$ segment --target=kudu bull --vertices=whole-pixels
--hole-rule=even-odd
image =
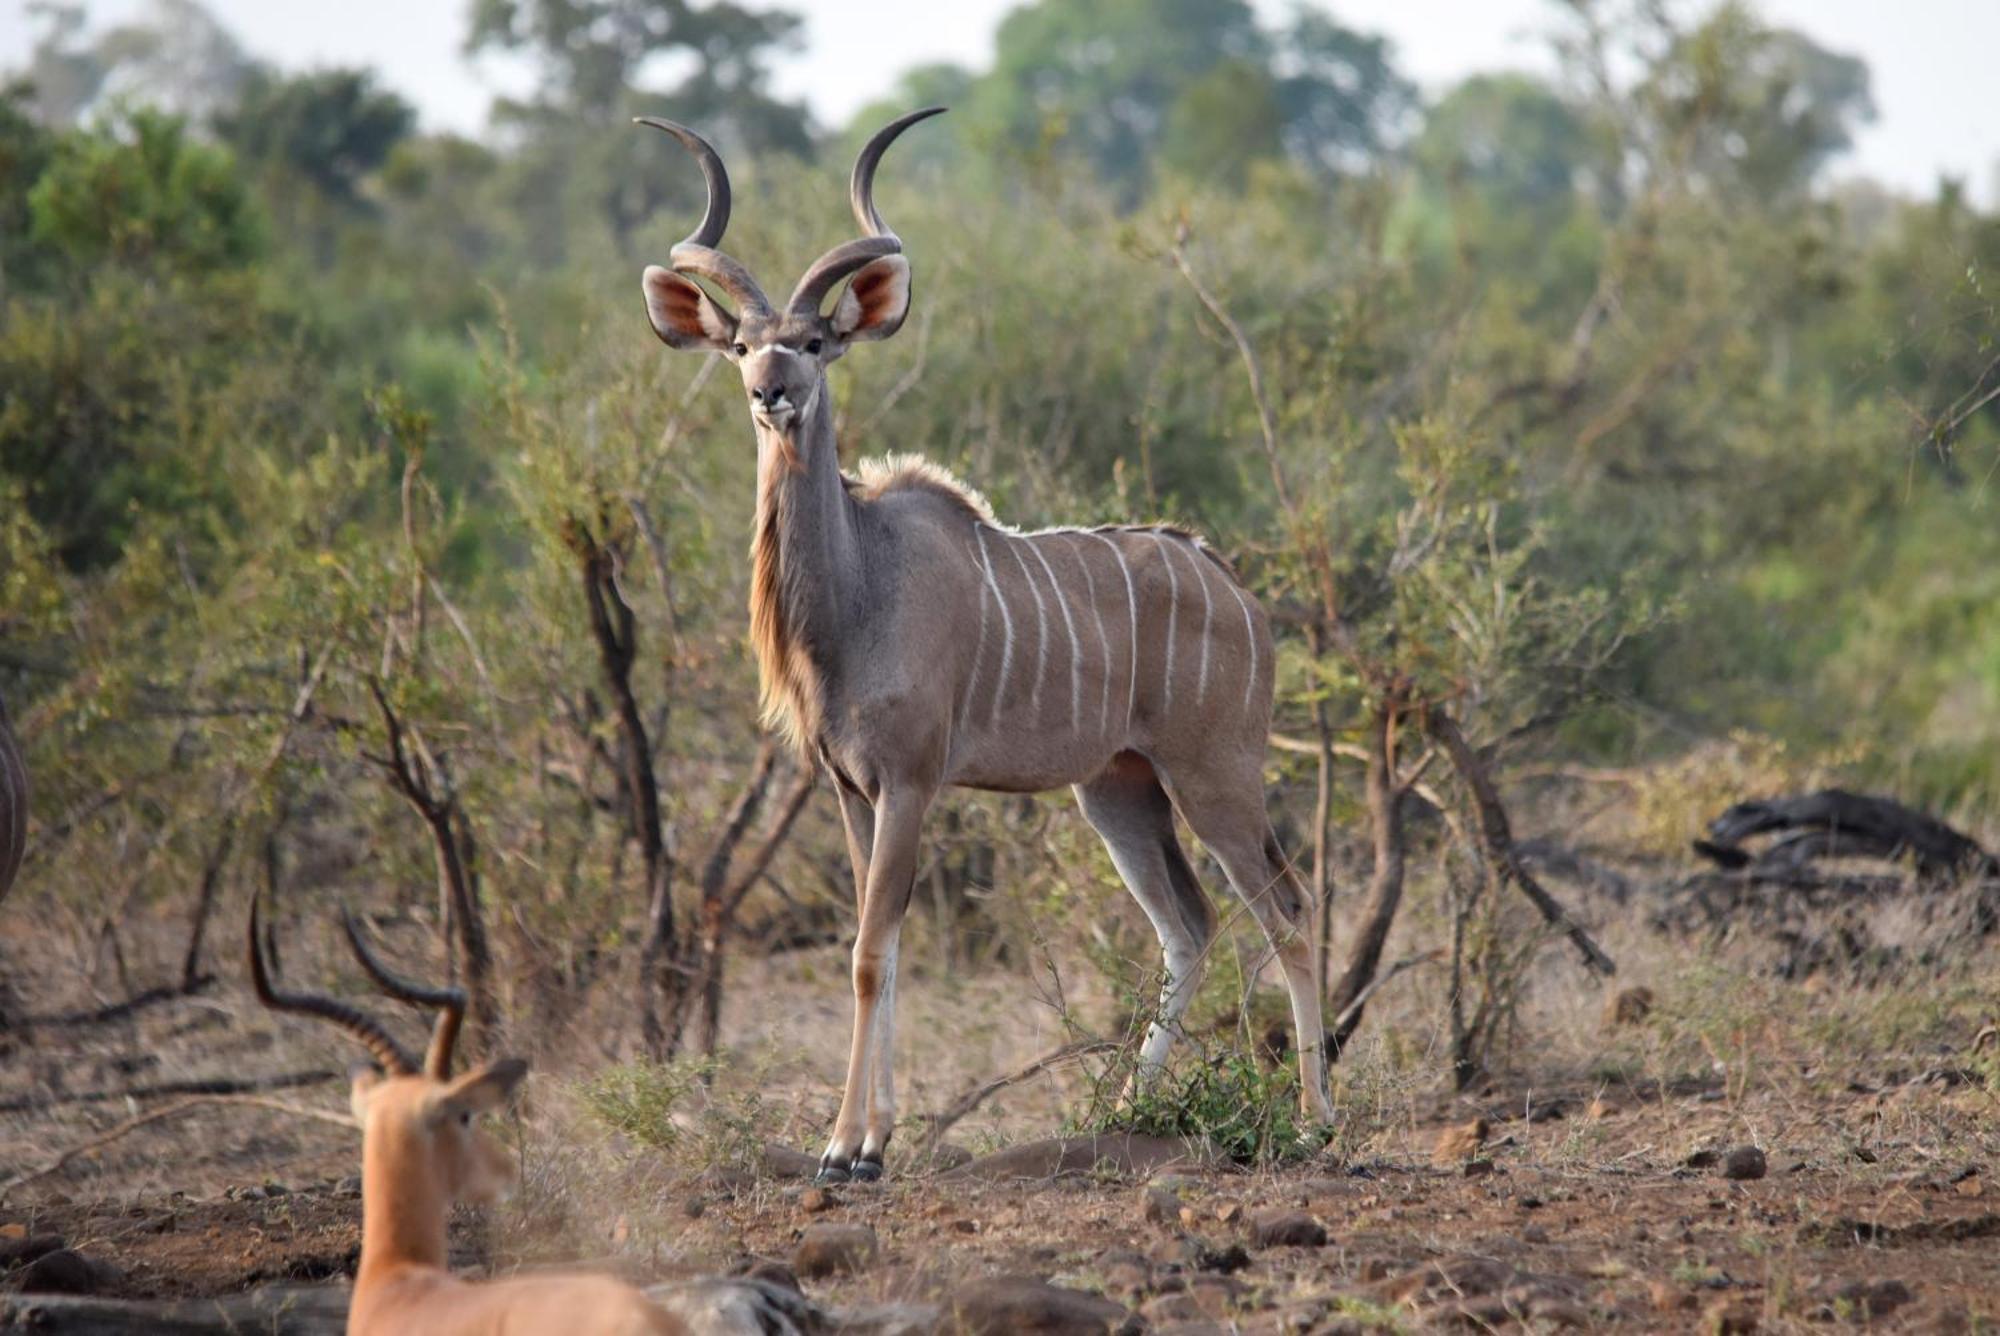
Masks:
[[[833,777],[857,884],[860,922],[852,956],[855,1021],[842,1103],[820,1166],[823,1180],[878,1177],[895,1118],[891,1065],[898,936],[912,890],[922,819],[944,785],[1026,793],[1068,785],[1161,939],[1166,973],[1161,1003],[1140,1051],[1140,1080],[1159,1072],[1215,928],[1213,912],[1175,833],[1175,811],[1213,854],[1272,942],[1291,997],[1307,1114],[1331,1120],[1307,897],[1272,833],[1261,783],[1273,689],[1273,645],[1264,611],[1198,537],[1161,525],[1020,532],[998,525],[982,499],[938,469],[908,456],[863,465],[853,478],[840,470],[826,369],[853,345],[894,335],[910,309],[911,267],[872,199],[873,176],[887,146],[936,107],[894,120],[864,146],[851,173],[851,207],[861,233],[816,260],[781,307],[772,305],[744,265],[718,250],[732,208],[728,176],[714,147],[683,125],[642,117],[678,140],[701,164],[709,198],[702,223],[641,281],[651,324],[668,346],[724,355],[741,371],[758,446],[749,618],[768,722],[791,737]],[[735,306],[732,312],[692,279],[708,280]],[[848,282],[828,313],[821,308],[842,279]]]

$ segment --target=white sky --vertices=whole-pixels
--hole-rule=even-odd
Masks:
[[[2000,79],[1994,74],[1993,53],[2000,50],[2000,0],[1756,0],[1771,20],[1802,29],[1831,49],[1864,55],[1871,68],[1879,121],[1861,131],[1855,155],[1836,165],[1836,173],[1862,172],[1911,192],[1928,195],[1942,172],[1962,177],[1987,203],[2000,203]],[[467,5],[458,0],[205,0],[252,53],[290,68],[335,64],[372,64],[392,87],[418,105],[426,126],[477,133],[494,92],[521,88],[522,69],[504,62],[468,63],[460,54]],[[823,123],[838,124],[909,66],[944,59],[981,68],[990,61],[992,31],[1013,0],[788,0],[807,16],[805,50],[782,60],[773,72],[777,93],[805,99]],[[1401,68],[1430,92],[1473,72],[1508,67],[1546,70],[1549,62],[1540,34],[1556,14],[1551,0],[1319,0],[1346,25],[1390,36]],[[22,65],[32,40],[26,0],[0,0],[0,69]],[[118,21],[143,11],[146,0],[84,0],[96,22]],[[1290,11],[1290,0],[1253,0],[1273,20]]]

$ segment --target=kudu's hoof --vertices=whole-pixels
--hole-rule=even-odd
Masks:
[[[857,1182],[874,1182],[880,1180],[883,1174],[883,1166],[878,1160],[858,1159],[851,1167],[851,1178]]]
[[[851,1176],[849,1169],[833,1164],[822,1163],[814,1178],[815,1185],[826,1186],[837,1185],[847,1183]]]

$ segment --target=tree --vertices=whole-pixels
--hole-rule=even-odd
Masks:
[[[250,76],[238,101],[215,117],[215,131],[248,164],[279,169],[307,180],[332,201],[351,206],[358,203],[358,182],[383,164],[397,144],[413,131],[415,111],[402,97],[377,87],[372,71],[333,68],[291,77],[260,69]]]
[[[206,273],[247,264],[264,249],[259,212],[228,151],[194,141],[180,117],[140,110],[125,120],[61,139],[49,165],[28,195],[33,234],[79,270],[107,263],[151,267],[157,272]]]
[[[1261,28],[1246,0],[1038,0],[1009,13],[997,33],[995,66],[975,87],[971,115],[998,141],[1028,152],[1050,141],[1088,167],[1124,202],[1133,203],[1149,182],[1156,158],[1187,172],[1237,185],[1251,161],[1285,156],[1322,174],[1351,169],[1384,146],[1415,101],[1412,89],[1391,67],[1386,42],[1354,33],[1315,10],[1303,9],[1290,27],[1274,33]]]
[[[541,90],[534,109],[559,112],[601,125],[643,99],[648,108],[685,120],[705,123],[727,119],[745,147],[755,151],[805,152],[811,147],[803,108],[765,95],[770,53],[796,45],[802,21],[790,12],[723,2],[697,6],[688,0],[475,0],[465,48],[472,55],[494,49],[529,53],[541,63]],[[693,70],[673,88],[654,87],[645,76],[651,66],[692,59]],[[529,108],[503,107],[511,115],[523,115]]]

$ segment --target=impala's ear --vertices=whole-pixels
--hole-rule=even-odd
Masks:
[[[642,277],[642,287],[651,324],[659,338],[674,349],[724,351],[734,342],[738,320],[719,306],[696,283],[659,266],[647,266]]]
[[[852,341],[885,339],[897,331],[908,313],[911,291],[911,271],[907,259],[898,254],[874,260],[856,272],[836,304],[832,319],[835,332],[842,339]]]
[[[455,1112],[485,1113],[506,1103],[529,1070],[527,1062],[517,1058],[504,1058],[489,1063],[465,1073],[447,1084],[444,1090],[435,1097],[439,1107]]]

